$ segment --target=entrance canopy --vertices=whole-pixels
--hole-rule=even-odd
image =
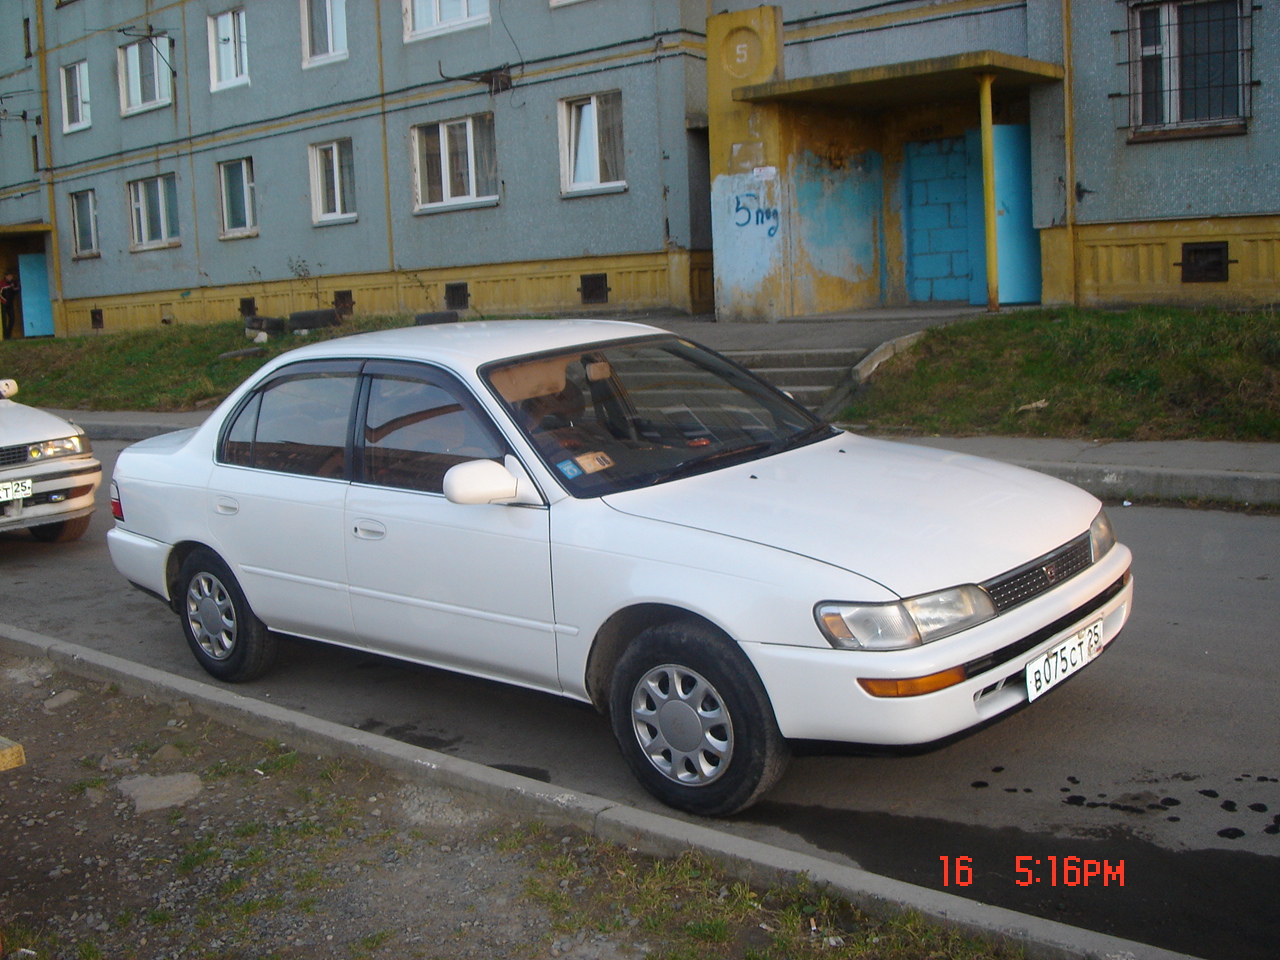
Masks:
[[[1063,66],[991,50],[983,50],[950,56],[878,66],[736,88],[732,92],[734,101],[756,103],[811,103],[866,109],[876,109],[951,100],[972,95],[978,89],[980,75],[993,76],[995,85],[1001,90],[1022,89],[1035,85],[1060,82],[1064,75]]]

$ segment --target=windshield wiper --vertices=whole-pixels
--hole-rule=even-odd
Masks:
[[[716,468],[721,462],[730,458],[736,459],[740,457],[744,460],[749,458],[751,454],[770,448],[774,444],[764,441],[719,451],[696,459],[684,461],[667,470],[654,474],[647,485],[653,485],[682,477],[698,474]]]

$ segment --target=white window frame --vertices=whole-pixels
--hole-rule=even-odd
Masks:
[[[620,192],[627,189],[624,164],[625,152],[621,111],[621,95],[619,91],[607,91],[586,96],[570,98],[559,101],[559,122],[561,165],[561,196],[578,196]],[[615,162],[620,168],[618,178],[602,179],[601,162],[602,135],[598,123],[602,98],[609,98],[616,106],[618,114],[618,141]],[[589,106],[591,129],[583,129],[587,111],[582,108]],[[589,144],[592,152],[590,157],[581,157],[581,149]]]
[[[100,256],[97,221],[96,198],[95,190],[91,188],[85,190],[72,192],[69,197],[71,215],[73,246],[73,259],[86,259]],[[82,203],[86,204],[87,223],[89,235],[87,239],[83,236],[80,214]]]
[[[220,204],[220,239],[234,239],[259,235],[256,208],[256,192],[252,157],[246,157],[217,163]],[[234,226],[230,224],[231,216],[232,187],[229,183],[227,174],[232,169],[238,167],[240,171],[239,194],[245,218],[244,224]]]
[[[249,84],[247,28],[247,16],[245,7],[237,7],[208,17],[208,34],[210,77],[210,91],[217,91]]]
[[[413,156],[415,175],[415,212],[434,212],[445,209],[455,209],[497,205],[499,200],[496,166],[496,142],[493,132],[493,114],[487,113],[418,125],[412,128]],[[451,131],[460,131],[465,138],[466,162],[465,185],[456,191],[455,174],[463,172],[453,170],[449,138]],[[441,200],[430,200],[430,186],[427,182],[428,170],[424,168],[432,129],[436,131],[436,147],[439,163]],[[493,168],[491,182],[485,184],[477,152],[477,128],[488,124],[488,148],[495,154],[488,159]]]
[[[69,133],[85,129],[91,126],[90,102],[88,72],[88,60],[83,60],[63,66],[60,72],[63,115],[63,133]],[[78,119],[71,120],[73,111],[78,115]]]
[[[118,70],[120,93],[121,115],[126,116],[161,108],[172,103],[172,40],[166,35],[161,34],[153,37],[146,37],[118,48]],[[150,90],[142,90],[142,66],[149,61],[151,69],[152,85]]]
[[[177,192],[176,174],[170,173],[128,182],[128,190],[131,230],[131,251],[140,251],[177,246],[181,244],[176,196]],[[155,202],[153,208],[149,201]]]
[[[1159,2],[1134,2],[1130,8],[1131,62],[1131,126],[1139,130],[1156,130],[1241,124],[1246,118],[1244,99],[1243,80],[1247,75],[1246,58],[1249,54],[1243,35],[1238,35],[1234,110],[1219,117],[1182,117],[1182,57],[1179,50],[1181,35],[1180,13],[1183,9],[1204,4],[1215,0],[1159,0]],[[1149,120],[1146,115],[1148,93],[1145,77],[1145,64],[1159,58],[1161,120]],[[1143,16],[1150,13],[1156,14],[1158,40],[1152,44],[1145,43]],[[1236,1],[1236,31],[1244,31],[1244,12]]]
[[[349,58],[346,17],[346,0],[299,0],[302,31],[303,68],[345,60]],[[317,9],[322,9],[325,17],[324,30],[327,51],[318,53],[313,48],[313,17]]]
[[[450,32],[486,25],[491,22],[490,9],[490,0],[402,0],[405,43]],[[453,14],[453,8],[459,8],[460,12]]]
[[[326,142],[312,144],[309,148],[313,223],[318,225],[356,221],[358,215],[355,200],[354,144],[350,138],[337,138]],[[350,177],[348,186],[344,188],[342,172],[344,148],[349,158]],[[332,183],[334,198],[333,209],[326,209],[326,182]]]

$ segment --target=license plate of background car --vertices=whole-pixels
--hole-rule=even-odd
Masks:
[[[32,493],[32,481],[27,479],[8,481],[0,481],[0,503],[30,497]]]
[[[1025,669],[1028,701],[1034,700],[1082,668],[1101,653],[1105,646],[1103,619],[1098,618],[1048,651],[1032,659]]]

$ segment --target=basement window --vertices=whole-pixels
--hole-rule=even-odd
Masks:
[[[1182,243],[1182,262],[1173,265],[1181,267],[1181,282],[1188,283],[1227,282],[1229,278],[1229,264],[1233,262],[1229,258],[1229,245],[1226,241],[1216,242]]]
[[[466,282],[445,283],[445,306],[447,310],[463,311],[469,309],[469,288]]]
[[[603,273],[581,275],[580,280],[581,285],[578,289],[581,294],[581,303],[586,304],[604,304],[609,302],[608,296],[610,288],[607,281],[607,274]]]

